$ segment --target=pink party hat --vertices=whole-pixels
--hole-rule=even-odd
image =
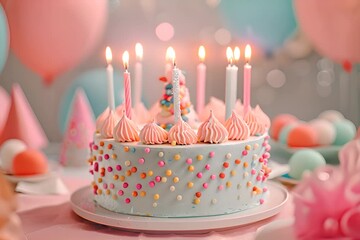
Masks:
[[[7,92],[1,87],[0,88],[0,124],[0,136],[7,118],[10,104],[10,98]]]
[[[5,141],[9,139],[18,139],[23,141],[31,148],[38,149],[47,146],[48,140],[40,124],[19,84],[15,84],[12,86],[11,97],[11,103],[9,113],[0,138],[0,145]]]
[[[71,106],[71,113],[64,138],[60,155],[60,160],[61,164],[65,165],[80,166],[86,165],[87,161],[90,156],[90,151],[89,144],[92,142],[95,129],[94,115],[86,95],[82,89],[77,89],[73,100]]]

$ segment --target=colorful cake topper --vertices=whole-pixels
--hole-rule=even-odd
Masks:
[[[39,149],[47,146],[48,140],[41,126],[21,88],[19,84],[14,84],[12,88],[11,95],[11,104],[8,116],[1,135],[0,138],[0,145],[5,141],[9,139],[18,139],[23,141],[31,148]]]

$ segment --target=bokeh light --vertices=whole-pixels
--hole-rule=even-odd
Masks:
[[[230,31],[224,28],[220,28],[215,32],[214,37],[217,43],[221,45],[222,46],[228,45],[231,41],[232,37]]]
[[[266,79],[269,85],[274,88],[281,88],[286,82],[286,77],[284,73],[284,72],[278,69],[273,69],[267,74]]]
[[[166,41],[164,42],[171,40],[173,38],[175,31],[174,33],[174,28],[171,24],[167,22],[162,22],[164,23],[160,23],[156,28],[155,33],[156,31],[156,36],[162,41]]]

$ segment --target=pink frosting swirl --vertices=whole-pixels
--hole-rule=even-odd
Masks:
[[[176,144],[183,145],[188,145],[197,143],[197,137],[195,132],[190,126],[190,125],[185,122],[184,122],[181,117],[176,124],[170,129],[169,134],[169,143],[171,143],[175,142]]]
[[[155,121],[154,121],[145,125],[140,132],[140,137],[141,141],[145,144],[162,144],[168,142],[168,132],[156,124]]]
[[[100,132],[101,136],[104,138],[112,138],[113,136],[114,128],[118,121],[117,116],[114,111],[109,111],[108,117],[107,117],[102,125]]]
[[[228,139],[228,132],[226,129],[214,115],[212,111],[210,111],[210,115],[208,119],[200,125],[197,135],[198,135],[198,140],[201,142],[210,143],[214,143],[216,144],[224,142]]]
[[[249,111],[245,117],[245,119],[244,119],[246,123],[249,127],[250,131],[250,135],[253,136],[260,135],[264,134],[266,130],[264,124],[259,121],[255,114],[251,111]]]
[[[97,117],[96,122],[96,131],[99,132],[100,132],[100,129],[101,131],[103,125],[109,114],[109,107],[108,107]]]
[[[265,128],[269,129],[271,125],[271,121],[269,117],[263,112],[259,105],[256,105],[255,110],[254,108],[254,112],[257,118],[265,127]]]
[[[234,111],[233,110],[231,117],[226,121],[225,126],[229,134],[228,139],[231,140],[245,140],[249,138],[250,136],[250,130],[248,126],[244,120]]]
[[[138,129],[134,122],[127,117],[125,113],[123,113],[123,115],[121,119],[116,126],[114,130],[114,137],[116,141],[121,142],[130,142],[139,141],[140,139],[138,133]]]

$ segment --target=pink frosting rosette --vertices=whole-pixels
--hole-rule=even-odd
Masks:
[[[99,132],[100,132],[100,129],[101,131],[103,125],[109,114],[109,107],[108,107],[97,117],[96,122],[96,131]]]
[[[112,138],[113,136],[114,128],[116,125],[118,121],[118,118],[115,112],[113,111],[109,111],[109,113],[107,117],[101,127],[100,133],[103,138]]]
[[[119,142],[132,142],[139,141],[140,139],[138,133],[138,129],[134,122],[127,117],[124,111],[122,117],[116,126],[113,135],[115,140]]]
[[[250,130],[248,126],[244,120],[234,111],[233,110],[232,114],[225,124],[225,128],[226,128],[229,134],[228,139],[231,140],[245,140],[249,138],[250,136]]]
[[[174,143],[181,145],[188,145],[197,143],[197,137],[195,132],[190,126],[190,125],[185,122],[184,122],[181,117],[176,124],[170,129],[168,139],[169,139],[169,143],[173,144]]]
[[[156,124],[155,121],[151,121],[153,122],[148,123],[144,126],[140,132],[140,140],[145,144],[162,144],[168,142],[168,132]]]
[[[255,109],[254,107],[254,111],[255,115],[260,122],[265,126],[265,128],[269,129],[271,125],[271,121],[267,114],[265,114],[262,110],[259,105],[256,105]]]
[[[246,115],[244,120],[249,127],[250,131],[250,135],[253,136],[260,135],[264,134],[266,130],[264,124],[259,121],[259,120],[253,112],[254,111],[249,111]]]
[[[360,176],[358,173],[360,169],[360,164],[359,160],[360,152],[360,140],[357,139],[350,142],[344,146],[339,155],[340,161],[340,167],[326,166],[316,169],[312,174],[307,176],[293,191],[295,210],[295,220],[294,227],[296,235],[300,239],[323,239],[327,238],[336,239],[360,239]]]
[[[200,125],[197,135],[200,142],[210,143],[214,143],[216,144],[221,143],[227,141],[228,137],[228,132],[226,129],[219,121],[214,115],[212,111],[210,111],[210,115],[207,120]]]

